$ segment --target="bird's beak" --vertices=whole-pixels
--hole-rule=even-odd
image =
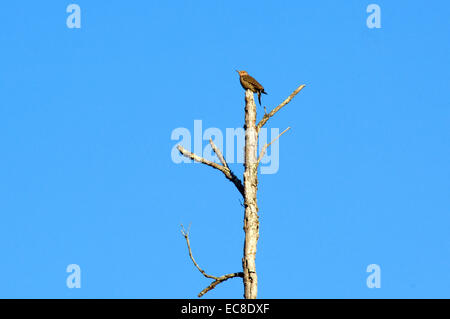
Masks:
[[[238,73],[241,71],[237,70],[235,71]]]

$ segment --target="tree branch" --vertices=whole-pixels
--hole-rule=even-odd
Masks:
[[[257,164],[258,166],[261,160],[265,154],[266,151],[269,146],[277,140],[286,132],[292,128],[290,127],[289,127],[286,129],[281,133],[273,140],[268,144],[265,144],[262,150],[261,151],[259,156],[257,160]]]
[[[229,180],[234,184],[241,194],[244,197],[244,187],[240,179],[229,169],[228,165],[226,166],[215,163],[186,150],[180,145],[178,145],[177,148],[182,155],[195,161],[212,167],[222,172],[228,180]],[[214,144],[210,141],[214,151],[222,156],[218,156],[220,160],[226,163],[221,153]]]
[[[223,165],[224,167],[228,168],[228,165],[224,158],[222,153],[221,152],[213,142],[211,138],[210,138],[209,142],[213,150],[216,154],[219,159]]]
[[[189,232],[190,226],[189,226],[187,232],[181,224],[182,230],[181,228],[181,232],[186,241],[190,258],[198,270],[207,278],[214,279],[214,281],[207,287],[201,291],[198,295],[198,297],[201,297],[211,290],[213,289],[219,284],[231,278],[238,277],[243,277],[243,273],[239,272],[228,274],[218,277],[210,275],[209,275],[198,265],[193,256],[190,244],[189,236]]]
[[[277,112],[291,101],[305,86],[306,85],[300,85],[293,93],[280,104],[270,112],[265,114],[261,120],[257,125],[256,129],[258,134],[260,130],[272,116],[274,116]]]
[[[243,278],[243,272],[239,272],[235,273],[224,275],[220,277],[219,277],[207,287],[198,294],[198,297],[201,297],[209,291],[213,289],[219,284],[231,278],[238,277]]]

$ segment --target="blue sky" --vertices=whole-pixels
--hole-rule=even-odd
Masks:
[[[234,69],[244,69],[257,78],[270,94],[262,98],[268,109],[277,105],[301,83],[308,86],[268,124],[268,128],[293,128],[280,139],[280,168],[276,174],[260,176],[258,198],[261,225],[257,256],[260,298],[450,298],[450,274],[449,126],[450,114],[450,26],[448,1],[235,1],[73,1],[81,7],[81,29],[66,28],[68,1],[8,1],[0,5],[0,255],[0,298],[194,298],[209,283],[190,262],[179,224],[191,224],[191,245],[197,261],[209,274],[220,275],[241,270],[243,239],[243,214],[238,191],[218,172],[201,165],[172,163],[172,131],[180,126],[193,130],[194,120],[202,120],[203,127],[234,128],[243,126],[243,92]],[[207,294],[204,298],[242,298],[242,281],[234,278]],[[373,2],[381,7],[382,29],[368,29],[366,7]],[[66,266],[77,263],[81,269],[81,289],[70,289],[66,285]],[[368,264],[381,266],[381,289],[369,289],[366,285]],[[242,164],[230,164],[237,174],[242,174]]]

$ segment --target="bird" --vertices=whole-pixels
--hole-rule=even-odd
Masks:
[[[238,73],[240,77],[240,82],[242,86],[245,90],[250,90],[254,93],[258,93],[258,99],[260,106],[261,104],[261,93],[266,94],[267,96],[267,92],[265,92],[264,87],[257,81],[245,71],[242,71],[236,70]]]

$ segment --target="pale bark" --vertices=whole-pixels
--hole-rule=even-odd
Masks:
[[[281,133],[273,140],[269,143],[264,145],[264,146],[260,152],[259,156],[257,160],[258,166],[260,162],[262,158],[263,158],[268,147],[277,140],[285,133],[292,128],[289,127],[286,129]]]
[[[244,189],[243,185],[241,181],[231,170],[228,166],[224,159],[222,154],[210,139],[210,144],[221,162],[225,164],[221,165],[214,162],[210,161],[191,152],[185,149],[180,145],[177,146],[177,148],[182,155],[195,161],[209,166],[214,168],[222,172],[228,180],[230,180],[236,187],[243,197],[244,195]]]
[[[205,272],[198,264],[195,260],[192,253],[189,236],[189,227],[187,231],[184,229],[183,225],[181,225],[182,229],[181,228],[181,232],[186,241],[188,249],[189,255],[196,268],[207,278],[214,279],[214,281],[207,287],[202,290],[198,295],[198,297],[201,297],[209,291],[213,289],[219,284],[229,279],[236,277],[243,277],[243,273],[241,272],[237,272],[229,274],[224,275],[219,277],[210,275]]]
[[[297,89],[293,91],[294,92],[280,104],[276,107],[270,112],[265,114],[257,126],[257,131],[259,134],[260,129],[264,126],[271,117],[275,115],[278,111],[289,103],[305,86],[306,85],[300,85]]]
[[[260,130],[268,121],[273,116],[293,99],[306,85],[301,85],[287,98],[270,112],[265,114],[257,125],[256,120],[257,109],[252,91],[247,90],[245,96],[245,146],[244,165],[245,169],[243,182],[232,172],[224,158],[222,153],[214,144],[210,139],[210,143],[221,164],[216,163],[205,159],[185,149],[180,144],[177,149],[186,157],[214,168],[221,171],[225,176],[229,180],[233,183],[244,198],[244,205],[245,209],[244,220],[244,230],[245,234],[244,249],[242,261],[243,272],[238,272],[225,275],[218,277],[207,274],[203,269],[199,267],[192,254],[189,239],[188,232],[182,229],[182,233],[186,240],[190,258],[199,271],[207,278],[214,279],[212,283],[199,294],[200,297],[221,283],[231,278],[238,277],[242,277],[244,285],[244,297],[247,299],[253,299],[257,298],[258,288],[258,280],[256,270],[256,257],[257,245],[259,237],[259,221],[257,201],[258,179],[257,172],[259,163],[266,151],[268,147],[282,135],[290,129],[290,127],[285,130],[269,143],[265,144],[258,157],[258,135]]]
[[[245,126],[246,130],[245,141],[244,168],[245,166],[244,177],[244,205],[245,209],[244,224],[245,239],[244,246],[243,267],[244,297],[247,299],[255,299],[257,295],[256,253],[259,236],[259,221],[257,201],[257,189],[258,185],[257,170],[258,167],[257,156],[258,136],[256,128],[256,106],[253,93],[247,89],[245,99],[246,103],[245,110]]]

